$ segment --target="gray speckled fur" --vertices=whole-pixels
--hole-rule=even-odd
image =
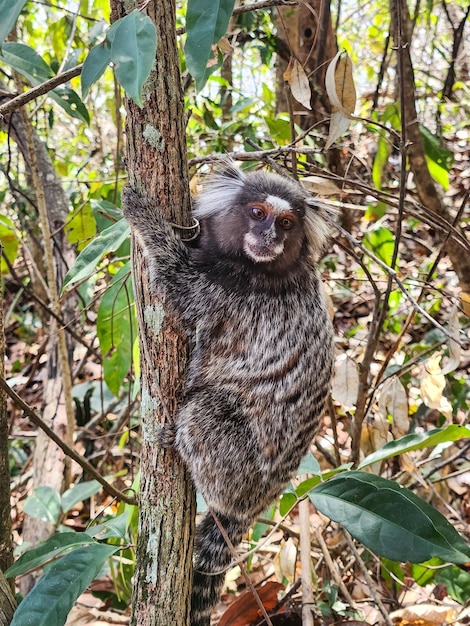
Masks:
[[[256,518],[282,491],[308,450],[321,416],[330,381],[332,362],[332,328],[315,262],[325,242],[327,226],[322,214],[299,185],[272,174],[257,173],[246,175],[229,164],[223,171],[210,178],[197,202],[194,213],[200,219],[202,231],[197,248],[186,247],[162,219],[157,208],[127,187],[122,194],[124,215],[143,242],[150,260],[154,282],[181,316],[194,345],[188,371],[185,398],[172,426],[164,428],[162,442],[175,447],[189,468],[196,487],[219,517],[234,545],[239,545],[243,535]],[[208,576],[204,574],[221,570],[230,563],[231,555],[209,511],[196,528],[195,569],[191,611],[191,626],[209,626],[210,610],[216,605],[225,575]],[[254,201],[262,202],[274,196],[288,202],[299,219],[292,231],[278,234],[284,245],[284,253],[272,262],[254,262],[243,253],[243,235],[253,227],[245,210]]]

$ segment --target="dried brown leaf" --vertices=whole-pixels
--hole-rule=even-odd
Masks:
[[[311,111],[311,89],[309,81],[304,69],[301,64],[297,59],[291,58],[284,74],[284,80],[289,84],[293,97],[307,109]]]

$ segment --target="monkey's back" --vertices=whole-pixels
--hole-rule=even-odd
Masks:
[[[237,281],[231,289],[222,289],[215,280],[201,302],[200,316],[196,321],[196,342],[189,368],[187,402],[179,418],[179,449],[191,468],[196,485],[211,506],[224,513],[243,510],[251,518],[258,514],[277,496],[298,466],[315,434],[328,391],[332,362],[332,328],[322,287],[314,266],[281,288],[269,289]]]

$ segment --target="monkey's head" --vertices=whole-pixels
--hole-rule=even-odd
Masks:
[[[245,173],[227,161],[223,170],[209,177],[197,199],[193,214],[202,224],[201,247],[212,254],[240,258],[261,268],[273,271],[288,270],[304,256],[318,258],[326,242],[328,231],[325,213],[299,184],[287,178],[263,172]]]

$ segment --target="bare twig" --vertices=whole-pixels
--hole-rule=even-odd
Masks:
[[[81,73],[84,64],[79,65],[51,78],[37,86],[32,88],[27,91],[16,96],[0,106],[0,119],[21,107],[25,104],[51,91],[57,87],[67,82]]]
[[[301,569],[302,591],[302,626],[314,626],[312,608],[315,604],[314,596],[312,586],[312,565],[310,552],[311,550],[310,524],[310,502],[308,498],[304,498],[299,504],[300,538],[300,553]]]
[[[397,272],[383,262],[378,258],[357,240],[346,231],[339,226],[335,225],[339,232],[359,249],[376,263],[389,274],[400,290],[416,311],[431,323],[435,327],[441,331],[445,336],[459,344],[461,346],[463,346],[463,342],[452,334],[424,310],[408,292],[402,282],[398,277]]]
[[[273,625],[260,598],[243,565],[240,564],[240,569],[245,581],[253,596],[268,626],[273,626]],[[235,549],[226,531],[214,510],[209,507],[209,509],[219,530],[229,549],[233,557],[236,558],[237,554]]]
[[[393,622],[389,616],[388,612],[375,590],[375,583],[371,578],[367,569],[349,533],[343,528],[343,532],[349,547],[354,556],[359,567],[365,579],[372,597],[384,619],[386,626],[393,626]]]
[[[36,413],[8,384],[1,376],[0,379],[0,386],[7,394],[23,411],[31,420],[38,427],[55,443],[60,447],[67,456],[76,462],[87,472],[100,483],[108,494],[128,504],[137,505],[137,500],[123,493],[107,482],[85,458],[70,447],[51,429],[47,425]]]
[[[316,528],[316,536],[324,557],[327,566],[334,580],[334,581],[341,591],[345,599],[352,608],[356,608],[356,605],[343,581],[340,573],[338,567],[331,557],[328,547],[322,535],[322,528]]]

